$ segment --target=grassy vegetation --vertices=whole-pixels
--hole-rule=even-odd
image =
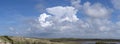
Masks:
[[[70,38],[66,38],[52,39],[45,39],[35,38],[31,38],[17,37],[12,37],[4,36],[0,36],[0,40],[2,40],[8,42],[12,44],[80,44],[84,41],[99,41],[95,43],[98,44],[105,44],[105,42],[111,41],[109,42],[114,41],[115,41],[119,42],[120,40],[113,40],[107,39],[105,40],[101,39],[103,40],[99,39],[100,40],[96,39],[80,39]]]
[[[96,42],[96,44],[107,44],[104,42]]]
[[[50,40],[46,39],[40,39],[30,38],[18,37],[12,37],[4,36],[0,36],[0,41],[1,39],[3,43],[8,42],[12,44],[63,44],[65,43],[57,42],[51,42]]]

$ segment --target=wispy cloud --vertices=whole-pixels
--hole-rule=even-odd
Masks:
[[[120,2],[119,4],[120,0],[111,0],[112,3],[115,9],[120,9]]]

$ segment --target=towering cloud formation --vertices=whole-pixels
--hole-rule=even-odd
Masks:
[[[58,7],[47,8],[46,11],[50,14],[52,15],[48,15],[45,13],[41,14],[39,18],[40,25],[43,27],[55,25],[54,23],[58,23],[67,22],[75,22],[79,20],[76,15],[77,11],[74,7],[72,7],[66,6],[68,7],[56,6]]]
[[[41,16],[39,16],[37,21],[38,23],[34,25],[38,25],[37,26],[32,28],[34,29],[38,29],[40,30],[38,34],[37,32],[31,34],[36,36],[35,34],[45,37],[89,37],[87,36],[91,37],[95,37],[98,38],[110,36],[117,37],[112,35],[120,34],[118,32],[118,31],[120,28],[118,28],[118,27],[120,23],[118,22],[113,23],[108,17],[110,17],[111,13],[111,9],[106,8],[106,7],[99,3],[92,4],[89,2],[85,2],[83,5],[79,3],[82,1],[78,0],[72,0],[71,3],[72,6],[58,6],[47,8],[46,7],[46,12],[42,14],[39,15]],[[80,11],[84,12],[84,15],[87,16],[84,20],[77,17],[77,16],[81,16],[81,14],[77,14],[77,12],[78,12]],[[40,28],[35,28],[38,27]]]

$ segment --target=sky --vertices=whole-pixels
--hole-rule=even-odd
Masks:
[[[120,34],[120,14],[120,0],[0,0],[0,35],[17,36],[31,37],[44,38],[103,38],[120,39]]]

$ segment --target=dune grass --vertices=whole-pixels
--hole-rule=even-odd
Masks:
[[[110,41],[108,42],[115,41],[120,42],[120,40],[111,40],[107,39],[103,40],[99,39],[101,40],[95,39],[82,39],[68,38],[57,38],[59,39],[55,38],[57,39],[52,38],[48,39],[40,38],[30,38],[20,37],[16,37],[4,36],[0,36],[0,40],[3,40],[3,42],[8,42],[12,44],[80,44],[84,41],[92,41],[90,40],[95,41],[99,41],[95,43],[98,44],[105,44],[105,42],[106,42]]]

